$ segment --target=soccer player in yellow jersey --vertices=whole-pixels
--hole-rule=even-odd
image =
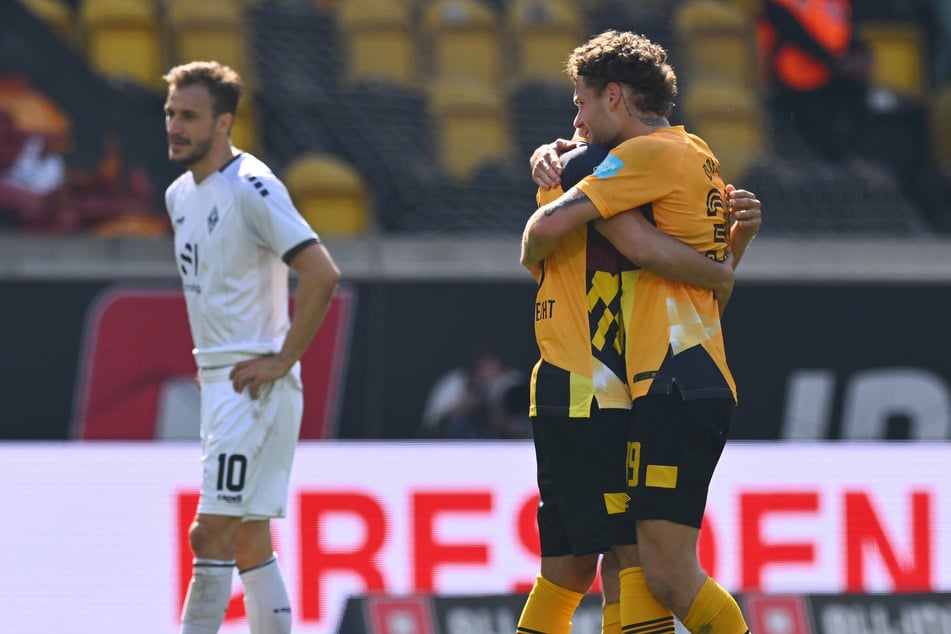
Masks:
[[[623,630],[673,632],[673,614],[694,634],[744,634],[749,630],[734,599],[701,569],[695,552],[709,483],[726,440],[735,404],[735,385],[726,364],[719,316],[729,291],[718,296],[696,280],[695,263],[656,239],[645,260],[642,222],[646,219],[659,229],[714,261],[728,261],[731,236],[735,253],[742,254],[759,221],[743,226],[743,215],[760,213],[745,202],[733,211],[742,222],[731,225],[728,200],[733,196],[721,181],[717,160],[703,141],[667,121],[676,91],[676,80],[663,49],[638,35],[608,30],[575,50],[569,58],[568,73],[575,82],[576,125],[593,143],[613,148],[592,174],[551,203],[540,207],[525,226],[521,262],[544,280],[552,252],[590,220],[622,253],[641,267],[619,273],[626,381],[634,405],[627,417],[625,448],[626,492],[605,491],[605,507],[622,507],[625,517],[636,525],[636,539],[616,539],[611,549],[620,562],[620,619]],[[549,595],[552,608],[564,611],[574,599],[569,588],[543,582],[534,588]],[[643,214],[622,212],[642,207]],[[521,621],[520,630],[534,629]]]

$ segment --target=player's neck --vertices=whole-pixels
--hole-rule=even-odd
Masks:
[[[626,140],[640,136],[648,135],[658,130],[670,127],[669,121],[665,118],[657,116],[639,115],[629,119],[622,130],[621,141]]]
[[[209,176],[216,172],[233,160],[240,152],[230,144],[230,139],[227,142],[218,146],[214,146],[202,160],[194,164],[189,168],[196,183],[201,183]]]

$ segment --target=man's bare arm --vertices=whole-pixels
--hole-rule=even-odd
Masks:
[[[541,261],[551,252],[562,237],[574,228],[599,217],[599,212],[592,202],[577,188],[571,188],[556,200],[537,209],[529,219],[523,232],[520,262],[531,271],[536,270]]]
[[[263,356],[236,364],[230,374],[235,391],[240,392],[248,386],[251,398],[255,400],[262,385],[283,377],[303,355],[327,313],[340,278],[340,272],[325,247],[318,243],[306,247],[293,256],[289,264],[297,274],[298,280],[294,314],[282,348],[277,354]]]
[[[709,258],[676,239],[662,232],[648,221],[639,210],[632,210],[595,223],[596,228],[608,239],[621,254],[645,270],[668,279],[715,291],[719,295],[728,295],[733,285],[733,268],[729,260],[721,263]]]

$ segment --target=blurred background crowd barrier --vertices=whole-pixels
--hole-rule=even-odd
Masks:
[[[945,0],[833,2],[849,16],[843,42],[823,42],[822,15],[796,14],[784,0],[587,0],[135,0],[15,0],[5,5],[0,55],[0,169],[11,170],[0,193],[0,224],[9,230],[110,235],[160,235],[168,231],[160,196],[176,171],[165,163],[161,75],[172,65],[195,59],[216,59],[242,72],[248,87],[233,134],[235,145],[259,155],[286,180],[304,215],[323,236],[410,233],[518,233],[531,209],[533,191],[525,159],[538,144],[572,134],[572,87],[562,70],[567,54],[590,35],[610,27],[643,33],[668,48],[682,91],[673,119],[706,138],[719,158],[724,179],[752,189],[769,202],[770,216],[763,235],[835,235],[910,236],[951,231],[948,202],[951,179],[951,10]],[[804,90],[773,61],[793,45],[821,60],[828,77]],[[24,166],[44,163],[45,178],[16,179]]]

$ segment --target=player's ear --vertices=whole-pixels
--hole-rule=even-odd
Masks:
[[[605,93],[608,97],[611,104],[618,104],[623,97],[622,86],[616,82],[609,82],[604,89]]]
[[[226,112],[219,115],[216,125],[218,126],[219,131],[229,135],[235,119],[235,115],[231,113]]]

